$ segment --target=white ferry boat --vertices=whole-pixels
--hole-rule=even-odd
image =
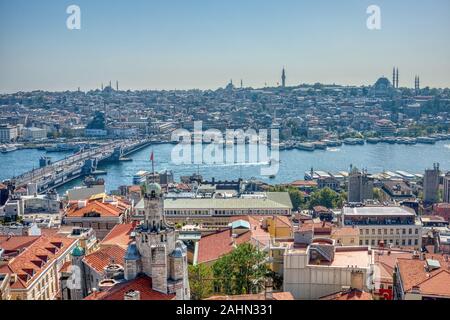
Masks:
[[[138,171],[133,177],[133,184],[136,185],[140,185],[140,184],[145,182],[148,175],[149,177],[150,173],[151,172],[145,171]]]

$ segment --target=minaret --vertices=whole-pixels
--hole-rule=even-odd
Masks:
[[[396,87],[398,90],[399,86],[399,71],[397,67],[396,74]]]
[[[282,78],[281,76],[282,82],[282,87],[285,88],[286,84],[286,74],[284,66],[282,72]]]
[[[418,94],[420,90],[420,80],[419,76],[416,76],[415,79],[415,88],[416,94]]]
[[[117,79],[116,84],[116,91],[119,91],[119,82]]]
[[[394,66],[393,70],[392,85],[394,89],[396,86],[396,69]]]

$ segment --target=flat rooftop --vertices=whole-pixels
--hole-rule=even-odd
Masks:
[[[390,207],[378,206],[371,207],[343,207],[343,214],[346,216],[394,216],[399,217],[397,216],[410,217],[415,217],[415,213],[410,211],[403,207],[398,207],[394,206]]]
[[[371,261],[372,261],[371,254],[367,249],[362,250],[335,251],[334,261],[329,265],[335,267],[340,267],[355,266],[359,268],[366,268],[370,267]]]

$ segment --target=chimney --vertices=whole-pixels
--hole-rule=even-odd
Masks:
[[[265,295],[265,300],[273,300],[273,279],[269,278],[266,280]]]
[[[124,294],[124,300],[134,301],[138,301],[142,299],[141,298],[140,291],[130,290]]]

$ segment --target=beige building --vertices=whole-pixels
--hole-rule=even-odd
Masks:
[[[296,299],[307,300],[314,300],[340,291],[344,288],[349,288],[365,291],[369,291],[371,284],[371,275],[373,270],[374,260],[374,255],[370,247],[364,246],[337,246],[335,240],[328,238],[314,237],[314,230],[311,228],[302,228],[297,229],[294,233],[294,242],[287,245],[284,251],[283,274],[284,279],[283,290],[287,292],[291,292]]]
[[[333,228],[332,231],[331,235],[331,239],[333,239],[336,241],[336,245],[341,246],[354,246],[359,244],[360,242],[359,235],[360,233],[359,228],[355,227],[342,227],[338,228]]]
[[[359,245],[372,246],[388,246],[421,248],[422,242],[422,225],[412,209],[406,207],[392,206],[366,206],[362,207],[343,207],[342,221],[343,227],[357,227],[359,230]]]

